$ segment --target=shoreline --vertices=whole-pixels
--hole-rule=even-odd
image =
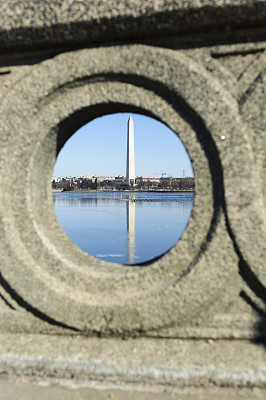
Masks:
[[[192,190],[76,190],[66,191],[54,189],[52,189],[52,193],[99,193],[103,192],[106,193],[115,193],[113,192],[126,193],[193,193],[196,191]]]

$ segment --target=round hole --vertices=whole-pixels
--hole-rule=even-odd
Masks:
[[[180,139],[165,125],[152,118],[137,114],[118,113],[98,118],[83,126],[68,140],[59,153],[52,177],[53,201],[56,214],[63,228],[70,239],[84,251],[101,260],[123,264],[138,265],[146,263],[160,256],[170,249],[180,238],[188,222],[193,205],[194,191],[193,171],[189,157]]]

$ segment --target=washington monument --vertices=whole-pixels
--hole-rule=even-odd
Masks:
[[[135,185],[135,163],[134,142],[134,125],[132,117],[130,116],[128,121],[127,134],[127,155],[126,176],[126,183],[130,185],[131,184]]]

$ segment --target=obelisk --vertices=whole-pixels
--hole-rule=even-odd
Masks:
[[[134,125],[132,117],[130,116],[128,121],[127,134],[127,156],[126,177],[126,183],[130,185],[133,184],[134,186],[135,182],[135,164],[134,143]]]

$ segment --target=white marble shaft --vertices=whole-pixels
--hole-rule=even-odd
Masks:
[[[131,184],[131,183],[135,184],[135,163],[134,142],[134,125],[132,117],[130,116],[128,121],[127,138],[127,157],[126,176],[126,180],[127,184]]]

